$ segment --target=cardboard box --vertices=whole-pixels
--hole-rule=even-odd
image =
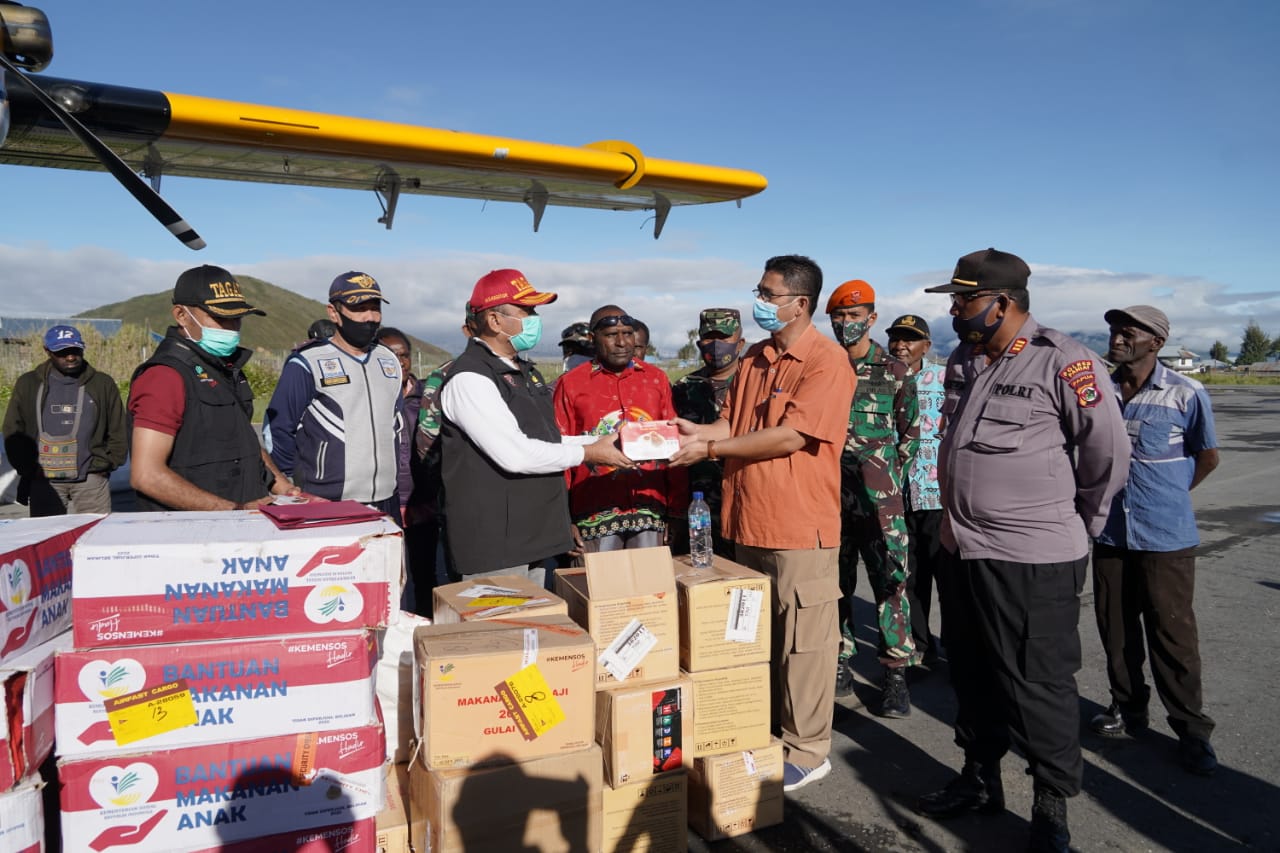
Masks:
[[[72,549],[76,570],[73,580],[75,646],[85,648],[348,630],[384,626],[398,612],[403,546],[401,531],[389,520],[294,530],[279,530],[265,515],[251,512],[176,512],[111,514],[82,537]]]
[[[414,647],[413,632],[419,626],[431,624],[431,619],[402,611],[400,617],[394,624],[376,632],[379,649],[376,680],[377,696],[386,730],[388,760],[397,763],[408,761],[417,738],[413,697],[414,689]]]
[[[694,709],[692,743],[686,754],[694,757],[762,748],[770,744],[771,730],[770,664],[765,663],[685,674],[692,680]]]
[[[465,624],[424,626],[416,629],[415,701],[420,706],[421,755],[431,769],[468,766],[488,761],[517,761],[585,749],[594,743],[594,646],[589,635],[566,617],[554,616],[523,620],[488,620]]]
[[[652,421],[638,422],[630,421],[622,424],[620,428],[621,450],[626,456],[634,461],[659,460],[668,460],[680,449],[678,427],[665,421]]]
[[[32,648],[0,665],[0,791],[7,791],[22,781],[25,776],[38,773],[40,766],[53,750],[55,734],[54,709],[55,653],[70,646],[70,634],[64,633],[50,641]]]
[[[603,828],[601,849],[606,853],[625,850],[629,853],[684,851],[688,849],[688,780],[686,771],[682,770],[640,783],[611,788],[606,785],[603,794]]]
[[[679,675],[679,628],[673,565],[668,547],[659,547],[589,554],[585,555],[586,569],[557,570],[556,575],[557,592],[567,602],[570,617],[589,631],[599,648],[600,658],[597,663],[596,687],[602,689],[627,681],[639,682],[674,678]]]
[[[692,568],[689,555],[675,558],[675,577],[677,586],[680,629],[680,667],[689,672],[767,662],[771,659],[771,581],[767,576],[716,555],[710,568],[698,569]]]
[[[372,633],[363,630],[342,632],[110,649],[64,650],[57,655],[56,729],[59,757],[175,748],[184,745],[314,731],[348,729],[379,723],[373,680],[376,650]],[[104,702],[182,680],[189,689],[196,714],[194,724],[154,734],[138,741],[117,743]]]
[[[692,736],[694,709],[691,700],[691,681],[681,678],[621,686],[596,692],[596,741],[601,745],[604,759],[604,777],[606,784],[616,786],[646,781],[655,775],[681,768],[684,763],[685,746]]]
[[[437,587],[433,590],[433,611],[435,624],[449,624],[494,618],[513,618],[520,619],[539,616],[568,615],[567,605],[562,599],[524,577],[503,575],[483,577]]]
[[[408,805],[409,788],[407,764],[387,764],[386,769],[386,799],[384,808],[376,817],[376,839],[377,853],[411,853]]]
[[[186,850],[181,853],[336,853],[378,853],[375,819],[367,818],[357,821],[295,831],[222,844],[197,850]]]
[[[186,747],[172,750],[60,760],[62,835],[66,850],[82,851],[126,844],[135,853],[201,849],[288,833],[304,841],[311,831],[375,818],[384,805],[384,744],[380,725],[340,731],[318,732]]]
[[[420,853],[472,853],[476,851],[600,851],[602,790],[600,749],[594,746],[587,750],[511,764],[465,769],[430,770],[417,760],[410,765],[410,822],[412,848]]]
[[[782,822],[784,805],[783,782],[783,746],[780,740],[774,739],[766,748],[697,758],[693,760],[689,769],[689,825],[708,842],[745,834]]]
[[[78,514],[43,518],[0,520],[0,584],[0,663],[48,641],[71,628],[72,568],[71,549],[75,542],[104,516],[89,514]]]
[[[11,790],[0,793],[0,853],[37,853],[44,850],[45,839],[42,789],[45,785],[37,774],[24,779]]]

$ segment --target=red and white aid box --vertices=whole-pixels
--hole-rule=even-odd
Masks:
[[[371,632],[361,631],[208,642],[60,652],[55,659],[57,755],[64,757],[158,749],[232,739],[350,728],[378,723],[374,685],[376,646]],[[154,693],[175,682],[184,682],[194,708],[193,721],[172,730],[163,724],[137,730],[141,737],[131,739],[112,728],[107,706],[112,700]]]
[[[668,460],[680,449],[678,427],[665,421],[647,421],[643,422],[626,422],[620,428],[622,453],[634,461],[657,460]]]
[[[207,850],[270,836],[375,819],[385,801],[385,749],[381,725],[209,744],[170,750],[64,760],[58,763],[63,849],[100,851],[123,845],[132,853]]]
[[[52,640],[30,649],[0,666],[0,791],[6,791],[21,782],[24,776],[38,773],[40,766],[53,750],[55,734],[54,711],[55,652],[70,648],[70,634],[65,632]],[[7,849],[0,843],[0,852]]]
[[[80,514],[40,518],[0,521],[0,585],[0,663],[43,643],[71,628],[72,569],[71,550],[73,543],[104,516],[89,514]]]
[[[32,775],[23,780],[12,790],[0,793],[0,853],[37,853],[44,850],[45,839],[42,789],[44,784],[38,775]]]
[[[76,569],[72,585],[75,646],[80,649],[317,632],[334,632],[385,626],[398,612],[404,546],[400,530],[390,519],[298,530],[281,530],[258,512],[113,513],[86,534],[72,548]]]

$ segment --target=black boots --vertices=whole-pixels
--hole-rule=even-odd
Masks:
[[[1028,853],[1069,853],[1070,834],[1068,830],[1066,801],[1060,794],[1046,789],[1035,789],[1034,796]]]
[[[878,715],[887,718],[905,718],[911,715],[911,707],[904,666],[896,668],[886,668],[880,707]]]
[[[982,814],[1000,814],[1005,808],[1004,794],[998,762],[991,765],[983,765],[967,760],[959,775],[938,791],[922,796],[917,803],[917,811],[925,816],[937,819],[944,819],[971,812]]]

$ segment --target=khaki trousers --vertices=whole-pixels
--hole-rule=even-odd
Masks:
[[[838,574],[838,548],[795,550],[774,550],[736,544],[735,557],[739,563],[769,576],[772,582],[772,662],[775,668],[771,686],[773,727],[784,743],[784,761],[807,769],[819,766],[830,753],[835,693],[835,671],[839,648],[838,605],[841,596]]]

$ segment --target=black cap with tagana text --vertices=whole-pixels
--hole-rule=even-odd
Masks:
[[[931,333],[928,323],[918,315],[907,314],[896,318],[889,326],[886,333],[890,338],[896,336],[903,337],[913,337],[919,339],[931,340]]]
[[[1028,265],[1018,256],[992,248],[966,254],[958,260],[950,282],[925,289],[926,293],[956,293],[995,290],[1017,290],[1026,288],[1031,272]]]
[[[178,278],[171,299],[174,305],[200,307],[212,316],[220,318],[235,318],[250,314],[266,316],[266,312],[255,308],[245,300],[237,280],[231,273],[223,268],[211,265],[204,265],[184,271]]]

